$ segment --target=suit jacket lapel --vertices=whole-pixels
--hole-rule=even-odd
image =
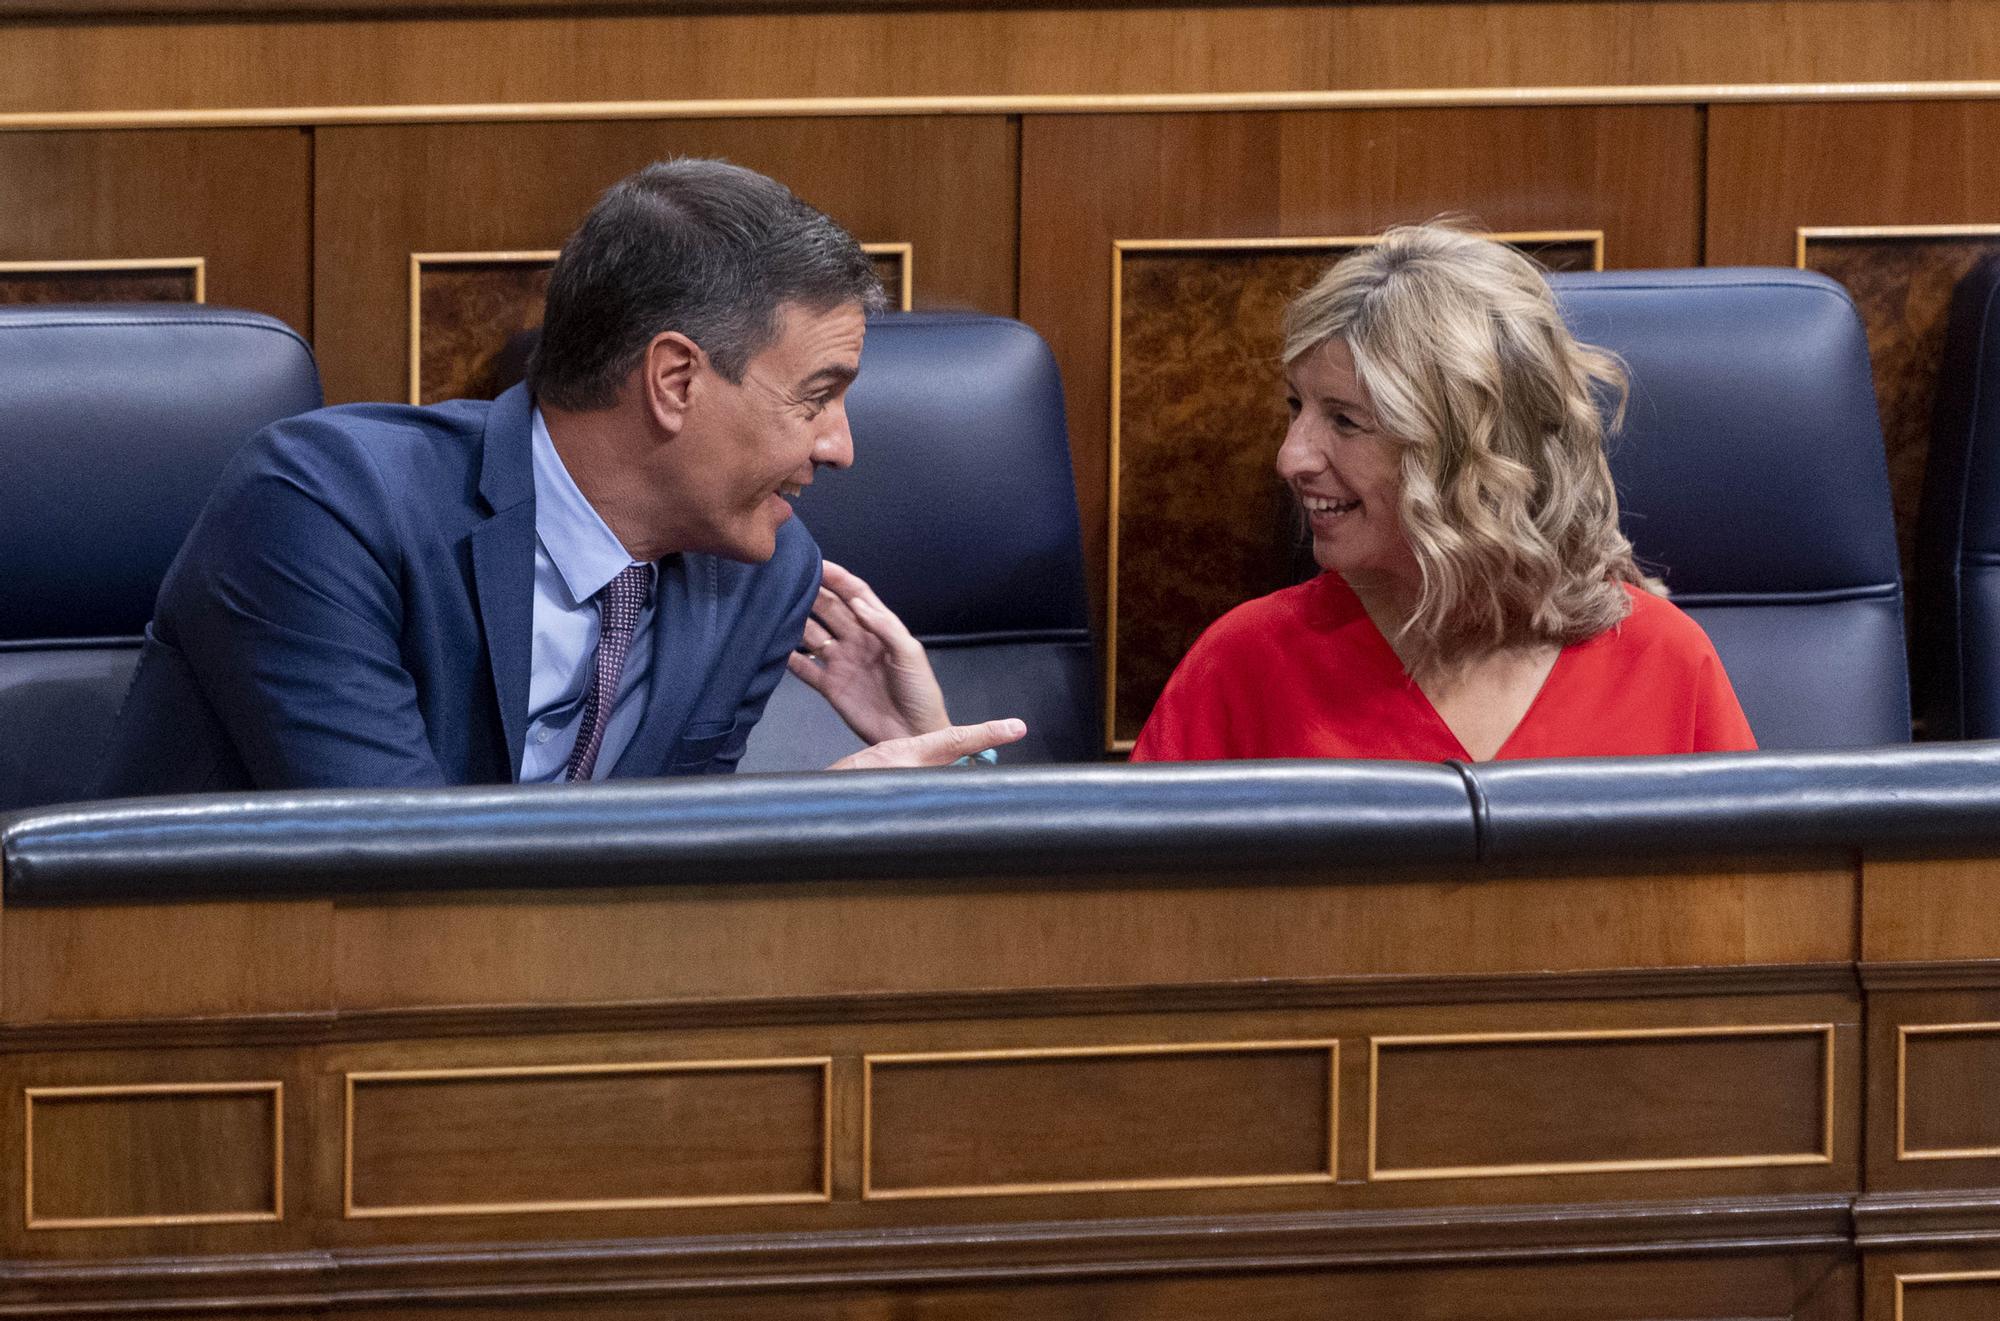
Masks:
[[[660,563],[658,597],[653,624],[653,659],[645,709],[638,729],[610,773],[615,777],[649,777],[663,774],[672,749],[707,682],[706,666],[715,659],[711,640],[715,635],[718,595],[714,561],[706,555],[676,555]]]
[[[524,746],[530,675],[536,529],[531,446],[531,402],[525,385],[517,385],[502,395],[489,412],[484,432],[480,492],[491,515],[470,534],[472,565],[480,619],[507,750],[509,779],[517,779]]]

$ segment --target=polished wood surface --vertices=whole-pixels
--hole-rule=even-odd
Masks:
[[[479,1215],[818,1201],[828,1198],[825,1087],[826,1061],[616,1063],[349,1074],[345,1209],[347,1217]]]
[[[207,301],[269,313],[308,334],[312,329],[310,283],[311,136],[299,130],[268,130],[0,134],[0,263],[203,258]],[[152,297],[158,291],[125,283],[113,290],[98,282],[120,277],[120,272],[77,270],[64,277],[67,288],[95,302],[106,295]],[[177,271],[169,276],[180,288],[189,289],[189,274]],[[0,51],[7,48],[12,34],[0,30]],[[0,272],[0,288],[11,279]]]
[[[1906,577],[1910,573],[1915,519],[1929,443],[1938,358],[1953,284],[1979,256],[2000,246],[2000,183],[1985,166],[1986,145],[2000,128],[2000,101],[1952,105],[1875,102],[1846,105],[1715,106],[1709,113],[1706,222],[1707,264],[1801,264],[1839,278],[1854,294],[1868,330]],[[1900,227],[1945,225],[1985,229],[1985,234],[1897,234]],[[1848,231],[1816,236],[1821,227]]]
[[[1838,857],[1447,872],[1311,869],[1261,876],[1176,875],[651,889],[12,908],[0,915],[9,978],[0,990],[0,1129],[23,1135],[32,1091],[35,1160],[0,1161],[0,1253],[14,1272],[0,1301],[16,1316],[69,1308],[312,1306],[371,1318],[486,1307],[495,1317],[686,1306],[702,1315],[977,1315],[979,1307],[1075,1316],[1319,1315],[1332,1305],[1385,1315],[1514,1317],[1855,1318],[1849,1206],[1862,1187],[1863,1091],[1881,1085],[1854,971],[1861,872]],[[1988,1066],[1977,1052],[1926,1063],[1927,1073]]]
[[[1698,264],[1700,115],[1690,108],[1588,108],[1172,116],[1028,116],[1022,128],[1021,316],[1048,338],[1063,369],[1087,562],[1103,610],[1111,505],[1109,439],[1113,246],[1116,241],[1336,236],[1370,233],[1386,225],[1459,212],[1497,231],[1602,230],[1610,267]]]
[[[1337,1042],[1236,1044],[1217,1047],[1121,1046],[1044,1051],[994,1051],[868,1058],[865,1196],[869,1198],[979,1196],[1332,1182],[1336,1178]],[[1050,1127],[1059,1115],[1065,1136],[1060,1145],[1049,1142]]]
[[[304,15],[288,18],[13,20],[0,41],[0,112],[593,102],[764,97],[1307,91],[1311,90],[1908,82],[1990,78],[2000,66],[2000,30],[1983,0],[1500,0],[995,10],[952,7],[917,13],[879,4],[851,12],[506,14],[468,5],[466,12],[403,17]]]
[[[315,135],[314,274],[318,348],[328,400],[408,399],[410,274],[412,253],[530,252],[558,248],[604,188],[649,161],[677,154],[720,156],[774,174],[869,243],[911,243],[917,255],[919,304],[962,306],[1007,315],[1015,306],[1016,130],[1004,117],[787,120],[352,128],[322,130]]]

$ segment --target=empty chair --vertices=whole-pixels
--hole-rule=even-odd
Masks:
[[[1980,261],[1957,285],[1948,318],[1918,528],[1915,576],[1910,588],[1915,606],[1914,659],[1917,709],[1928,738],[2000,738],[2000,342],[2000,254]]]
[[[179,304],[0,308],[0,460],[8,474],[0,486],[0,810],[72,800],[86,795],[134,664],[160,581],[228,457],[253,433],[273,420],[321,405],[320,385],[310,350],[294,331],[274,319],[253,313]]]
[[[1039,336],[1019,322],[982,315],[924,313],[881,316],[869,324],[859,377],[847,398],[857,461],[846,471],[823,471],[795,506],[828,558],[862,575],[928,647],[954,720],[963,723],[1014,714],[1027,720],[1029,736],[1000,754],[1008,762],[1094,759],[1101,720],[1061,386],[1053,356]],[[815,693],[788,675],[775,693],[740,765],[747,771],[820,767],[862,746]]]
[[[1561,274],[1552,280],[1575,334],[1621,355],[1631,374],[1625,427],[1609,444],[1625,525],[1643,567],[1666,578],[1675,602],[1701,623],[1718,650],[1762,747],[1833,748],[1908,741],[1911,726],[1899,570],[1884,452],[1863,327],[1850,298],[1837,283],[1815,274],[1779,268]]]

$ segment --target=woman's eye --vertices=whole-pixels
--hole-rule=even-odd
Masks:
[[[1285,401],[1288,413],[1294,417],[1298,416],[1301,410],[1301,402],[1297,397],[1288,395]]]

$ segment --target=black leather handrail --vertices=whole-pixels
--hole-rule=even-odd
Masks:
[[[208,896],[292,896],[394,891],[1088,873],[1471,863],[1476,855],[1475,829],[1461,777],[1450,767],[1409,763],[1296,761],[1147,767],[1087,766],[756,776],[564,786],[366,792],[332,791],[120,800],[39,811],[0,821],[0,871],[9,905]]]
[[[1212,873],[1491,863],[1511,867],[1584,856],[1633,859],[1854,850],[1964,852],[2000,845],[2000,743],[1982,742],[1825,753],[1762,753],[1462,764],[1306,761],[793,775],[421,791],[333,791],[121,800],[25,813],[0,822],[0,873],[9,905],[140,899],[766,881],[1033,876],[1119,872]]]

